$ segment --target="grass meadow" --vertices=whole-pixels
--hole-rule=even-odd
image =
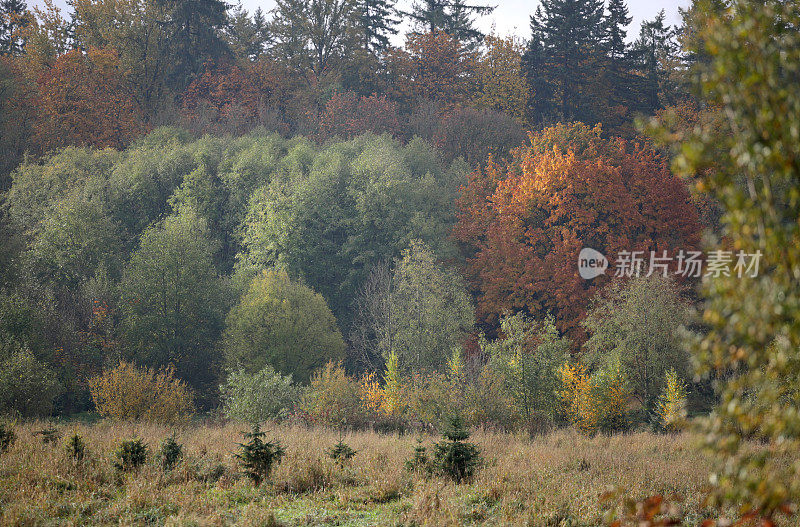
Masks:
[[[0,525],[79,525],[83,524],[156,525],[485,525],[590,526],[603,524],[604,506],[599,495],[611,488],[626,488],[634,499],[656,494],[680,495],[686,524],[695,524],[703,516],[702,503],[711,461],[698,447],[698,438],[690,434],[658,435],[644,432],[588,438],[570,430],[559,430],[531,440],[525,435],[475,431],[471,438],[483,451],[484,464],[474,481],[458,485],[439,477],[410,472],[404,468],[420,437],[429,448],[438,437],[337,431],[284,424],[267,427],[268,438],[279,440],[288,452],[267,481],[257,488],[240,471],[235,454],[245,426],[232,423],[192,425],[180,428],[134,423],[61,424],[61,440],[47,444],[35,432],[50,425],[42,421],[15,426],[17,438],[11,449],[0,457]],[[133,473],[122,473],[113,467],[112,456],[118,442],[138,435],[149,447],[148,463]],[[172,434],[184,445],[184,459],[174,470],[164,472],[153,455],[162,440]],[[358,452],[352,460],[340,467],[325,452],[341,438]],[[68,456],[63,442],[76,431],[83,437],[87,450],[83,461],[75,462]]]

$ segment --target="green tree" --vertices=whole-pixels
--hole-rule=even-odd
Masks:
[[[800,237],[798,189],[800,185],[800,138],[797,125],[800,120],[800,93],[796,88],[800,72],[800,6],[796,2],[735,0],[722,11],[715,2],[700,2],[695,13],[696,54],[708,57],[707,65],[700,61],[695,79],[703,79],[699,87],[707,103],[720,106],[725,119],[721,130],[704,124],[683,138],[680,153],[672,165],[683,174],[700,178],[696,189],[709,193],[722,203],[725,213],[722,219],[723,237],[714,249],[730,250],[735,267],[741,256],[748,267],[760,252],[759,268],[741,274],[733,267],[728,276],[708,277],[703,288],[708,300],[702,317],[712,331],[693,346],[702,376],[721,375],[721,403],[705,424],[709,449],[717,455],[718,467],[711,479],[715,486],[714,503],[763,519],[766,525],[793,521],[800,498],[800,464],[785,462],[800,450],[800,384],[797,377],[800,370]],[[745,438],[755,438],[768,448],[752,448]]]
[[[330,361],[341,360],[344,356],[345,346],[334,317],[322,296],[302,284],[291,281],[286,272],[269,270],[255,277],[248,290],[227,316],[226,327],[221,344],[228,365],[232,367],[242,366],[248,372],[256,372],[269,365],[285,375],[291,375],[299,381],[308,382],[312,372]]]
[[[585,344],[591,362],[604,368],[613,367],[618,361],[624,377],[631,383],[631,393],[647,410],[653,410],[658,397],[663,390],[666,373],[673,367],[683,379],[689,375],[689,361],[682,342],[680,328],[689,322],[689,308],[680,297],[676,284],[669,279],[655,274],[649,277],[637,277],[624,284],[617,282],[611,284],[595,298],[595,304],[582,324],[592,334]]]
[[[472,5],[462,0],[422,0],[415,2],[411,11],[405,13],[417,26],[422,32],[433,33],[437,31],[442,31],[463,43],[477,44],[486,36],[474,27],[473,16],[490,14],[496,6],[486,5]]]
[[[602,0],[544,0],[531,18],[532,35],[525,62],[527,68],[526,75],[528,79],[536,79],[532,99],[540,98],[536,105],[541,105],[543,96],[552,98],[547,106],[539,109],[543,114],[530,116],[537,123],[552,113],[562,120],[578,120],[589,123],[596,122],[595,111],[598,105],[595,99],[597,70],[603,55],[602,45],[604,5]]]
[[[217,361],[212,351],[214,342],[220,332],[226,302],[225,287],[214,267],[212,258],[214,251],[205,222],[191,209],[185,209],[146,229],[142,235],[139,248],[135,251],[125,269],[121,286],[122,332],[126,353],[143,365],[157,368],[173,363],[179,376],[197,388],[212,381]]]
[[[232,370],[228,375],[225,383],[220,386],[221,398],[223,402],[225,415],[229,418],[255,424],[269,420],[284,417],[299,400],[300,393],[298,388],[292,382],[292,376],[283,376],[268,365],[256,373],[249,374],[242,368]]]
[[[11,55],[23,53],[25,48],[25,41],[21,32],[25,28],[31,23],[31,16],[27,9],[26,3],[21,0],[2,0],[0,3],[0,55]]]
[[[511,401],[518,418],[531,434],[546,431],[556,416],[559,406],[556,391],[559,385],[558,370],[568,357],[570,344],[566,338],[560,336],[551,316],[540,322],[531,320],[522,313],[502,317],[500,324],[501,337],[491,342],[481,339],[481,350],[490,358],[486,368],[502,378],[504,395]]]
[[[3,388],[0,392],[0,414],[15,414],[24,417],[38,417],[47,416],[52,413],[54,399],[63,391],[57,380],[55,372],[36,359],[30,351],[23,350],[14,353],[7,359],[0,363],[0,384]]]
[[[437,262],[434,253],[424,243],[413,239],[409,247],[405,250],[394,271],[390,305],[391,331],[389,335],[391,342],[385,348],[396,352],[402,369],[414,372],[438,370],[445,365],[454,348],[460,348],[473,327],[474,319],[474,309],[462,279],[454,271],[443,269]]]

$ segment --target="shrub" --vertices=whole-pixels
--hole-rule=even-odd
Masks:
[[[53,444],[57,443],[61,436],[60,430],[52,426],[47,428],[39,430],[34,432],[33,435],[39,436],[44,444]]]
[[[306,382],[314,369],[323,366],[326,361],[344,358],[345,345],[337,326],[336,320],[322,296],[301,283],[292,281],[286,272],[269,270],[256,276],[238,304],[228,313],[222,344],[228,365],[234,367],[243,366],[248,373],[262,370],[267,364],[284,374],[292,373],[299,382]]]
[[[89,380],[89,386],[93,401],[99,414],[108,418],[152,421],[170,423],[185,421],[193,412],[193,392],[185,383],[174,376],[175,371],[172,366],[155,370],[148,368],[138,368],[134,364],[121,361],[117,367]]]
[[[0,454],[7,452],[14,443],[16,439],[16,435],[11,425],[7,423],[0,422]]]
[[[670,369],[666,374],[666,380],[664,390],[656,406],[656,413],[659,420],[658,424],[665,430],[672,431],[677,431],[681,428],[682,423],[686,416],[687,396],[687,389],[685,383],[679,378],[677,373],[674,369]]]
[[[131,471],[137,469],[147,461],[148,451],[147,447],[139,437],[134,439],[122,441],[114,453],[115,458],[114,467],[122,471]]]
[[[339,442],[327,451],[328,456],[336,462],[341,467],[358,453],[340,439]]]
[[[425,472],[430,473],[432,466],[431,468],[430,460],[427,453],[427,448],[423,446],[421,437],[419,438],[413,452],[411,459],[405,461],[404,466],[410,472]]]
[[[271,419],[275,419],[286,415],[288,410],[299,400],[299,388],[292,384],[292,376],[284,376],[277,372],[267,364],[263,369],[250,375],[241,367],[230,372],[224,384],[220,386],[221,396],[225,415],[229,418],[255,424]]]
[[[584,433],[593,434],[598,430],[600,419],[600,405],[597,399],[597,392],[591,378],[584,365],[580,363],[572,364],[566,363],[558,370],[562,387],[557,393],[562,402],[566,414],[571,424]]]
[[[279,464],[285,453],[285,449],[277,442],[264,442],[262,439],[266,434],[260,431],[259,425],[255,425],[252,431],[244,434],[245,438],[248,442],[239,444],[241,452],[236,455],[244,469],[245,473],[253,482],[255,486],[259,486],[263,480],[269,476],[274,465]]]
[[[44,364],[35,358],[31,351],[23,350],[14,353],[6,360],[0,364],[0,384],[3,388],[0,392],[0,413],[10,414],[11,413],[25,417],[45,416],[51,414],[53,407],[53,400],[62,392],[62,388],[56,379],[55,373]]]
[[[172,470],[181,460],[183,457],[183,446],[176,441],[174,435],[165,439],[161,444],[158,456],[162,469],[166,471]]]
[[[465,441],[470,437],[460,416],[455,416],[450,421],[449,425],[443,434],[444,441],[435,444],[433,463],[438,472],[452,479],[457,483],[472,479],[481,462],[480,449],[475,445]]]
[[[69,458],[76,462],[81,461],[85,456],[85,445],[80,435],[76,432],[65,442],[65,449]]]
[[[366,424],[367,416],[361,401],[361,388],[358,381],[347,376],[341,363],[335,362],[329,362],[325,367],[317,371],[312,377],[310,385],[304,393],[301,404],[301,410],[305,412],[311,421],[324,425],[338,427],[361,427]]]

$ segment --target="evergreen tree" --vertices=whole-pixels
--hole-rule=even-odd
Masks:
[[[390,48],[390,38],[398,33],[396,27],[400,20],[396,18],[398,13],[395,7],[396,0],[359,0],[358,10],[360,14],[365,49],[370,52],[378,54]]]
[[[227,19],[227,5],[221,0],[159,0],[167,10],[167,26],[170,45],[169,56],[172,66],[168,81],[169,85],[177,92],[181,92],[201,70],[205,62],[218,62],[229,57],[230,50],[223,37],[223,32]]]
[[[593,91],[596,79],[598,65],[602,56],[603,22],[603,0],[544,0],[531,19],[532,37],[525,63],[530,69],[526,72],[529,79],[539,78],[548,85],[541,91],[551,97],[549,102],[553,112],[562,120],[576,119],[589,122],[596,121],[593,109],[596,97]],[[542,114],[531,116],[536,121],[542,121]],[[540,95],[537,105],[545,104]]]
[[[252,60],[256,59],[265,52],[270,39],[267,29],[268,24],[262,9],[258,7],[251,18],[240,5],[228,17],[225,30],[229,46],[236,56]]]
[[[670,26],[665,24],[665,13],[663,8],[654,19],[642,23],[639,37],[633,45],[633,57],[640,76],[640,80],[638,88],[643,107],[641,109],[646,112],[651,113],[669,103],[674,89],[669,83],[669,68],[678,61],[678,51],[675,39],[676,31]]]
[[[0,0],[0,55],[7,55],[20,54],[24,52],[25,42],[19,34],[19,30],[25,28],[31,23],[30,16],[27,10],[27,6],[23,0]]]
[[[629,121],[628,116],[630,111],[640,109],[641,105],[638,95],[635,89],[636,79],[630,46],[626,42],[627,33],[626,28],[632,21],[625,0],[609,0],[607,11],[602,23],[604,59],[603,69],[606,106],[612,110],[611,114],[606,116],[603,120],[612,129],[622,125],[625,121]],[[620,114],[616,108],[629,110],[624,114]]]
[[[489,14],[494,10],[496,6],[482,5],[470,5],[461,0],[423,0],[414,4],[412,11],[404,13],[412,20],[420,32],[428,32],[443,31],[462,42],[474,45],[483,39],[484,34],[475,28],[473,17]]]

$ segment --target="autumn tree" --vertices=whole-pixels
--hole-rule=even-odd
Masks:
[[[466,272],[477,292],[478,310],[482,320],[492,322],[504,311],[524,311],[536,316],[554,315],[559,329],[577,343],[583,341],[583,332],[579,326],[592,295],[609,281],[608,275],[589,281],[578,276],[578,254],[582,247],[595,248],[612,259],[621,251],[667,252],[673,255],[696,246],[700,229],[697,212],[683,183],[671,174],[664,159],[649,147],[616,139],[601,139],[600,129],[575,124],[556,126],[530,135],[530,143],[516,150],[510,164],[490,162],[486,168],[474,173],[460,198],[461,215],[455,233],[466,249],[467,265]]]
[[[0,3],[0,55],[13,55],[23,53],[25,48],[24,29],[31,23],[31,15],[28,11],[25,2],[21,0],[2,0]]]
[[[408,78],[400,81],[410,83],[410,90],[414,97],[439,101],[447,105],[451,105],[464,100],[469,92],[473,67],[472,57],[457,39],[440,30],[433,32],[409,35],[406,46],[409,54],[409,65]]]
[[[324,139],[336,136],[348,139],[366,132],[372,132],[376,134],[387,133],[394,135],[398,134],[400,130],[400,120],[397,105],[385,97],[376,95],[358,97],[354,92],[336,93],[327,103],[320,117],[319,126],[319,136]]]
[[[82,145],[124,147],[146,129],[139,106],[128,90],[120,66],[118,54],[112,49],[92,49],[85,55],[76,49],[59,57],[52,68],[45,72],[39,80],[39,97],[37,101],[42,117],[37,124],[38,140],[43,147],[49,148],[66,145]]]
[[[528,105],[529,89],[522,70],[522,46],[511,37],[504,39],[490,34],[485,40],[486,48],[476,62],[475,73],[478,90],[475,101],[478,106],[505,112],[519,119],[525,119]]]

